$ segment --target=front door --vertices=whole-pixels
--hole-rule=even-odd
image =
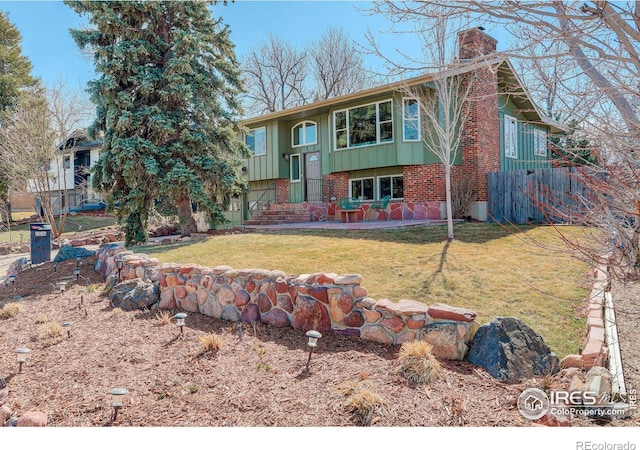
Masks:
[[[317,152],[305,154],[305,172],[304,170],[306,187],[306,201],[322,201],[322,180],[319,153]]]

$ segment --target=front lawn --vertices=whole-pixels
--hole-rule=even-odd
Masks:
[[[586,275],[588,270],[586,265],[545,247],[561,245],[556,232],[550,227],[525,227],[519,230],[508,230],[499,225],[468,223],[455,226],[456,240],[449,244],[444,239],[447,230],[439,226],[428,226],[389,230],[345,230],[258,232],[219,236],[186,244],[140,247],[134,250],[158,258],[163,262],[194,263],[205,266],[228,265],[235,268],[258,268],[283,271],[289,274],[324,272],[357,273],[363,276],[363,285],[374,299],[388,298],[392,300],[413,299],[429,304],[437,302],[473,309],[478,313],[478,322],[484,323],[497,316],[513,316],[521,318],[542,335],[546,341],[559,356],[579,352],[580,338],[585,328],[585,319],[578,313],[587,293]],[[562,231],[576,235],[580,229],[565,227]]]
[[[63,237],[67,234],[92,230],[115,225],[116,219],[110,216],[94,216],[74,214],[67,216],[64,230]],[[30,235],[29,224],[19,225],[20,226],[11,227],[11,231],[0,231],[0,243],[10,242],[15,243],[30,242]],[[37,219],[34,223],[38,223]]]

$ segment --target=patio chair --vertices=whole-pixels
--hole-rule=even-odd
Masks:
[[[370,208],[368,214],[370,218],[372,212],[376,211],[385,212],[385,220],[388,220],[390,215],[387,210],[388,204],[390,200],[390,195],[387,195],[379,200],[370,203]]]

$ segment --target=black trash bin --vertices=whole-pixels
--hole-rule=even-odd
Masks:
[[[49,262],[51,259],[51,224],[47,223],[32,223],[30,226],[30,237],[31,259],[31,264],[36,264],[44,262]]]

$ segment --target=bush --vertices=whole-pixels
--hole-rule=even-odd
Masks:
[[[431,344],[424,341],[413,341],[402,344],[399,353],[399,366],[395,369],[397,373],[416,383],[430,383],[440,377],[441,365],[431,352],[432,348]]]

